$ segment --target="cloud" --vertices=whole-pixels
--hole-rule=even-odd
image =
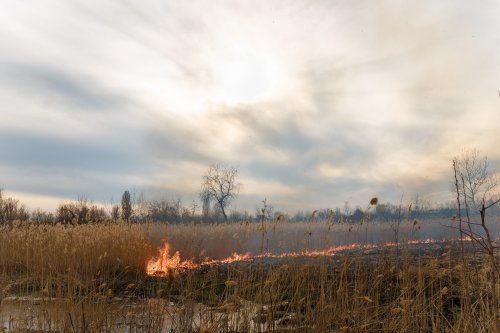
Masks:
[[[92,136],[62,137],[56,133],[52,135],[42,132],[22,132],[15,129],[11,130],[3,129],[0,133],[0,150],[2,154],[0,161],[0,185],[7,190],[40,196],[75,198],[79,195],[83,195],[92,200],[107,201],[113,196],[118,197],[124,189],[136,187],[146,187],[149,183],[151,168],[150,162],[143,152],[142,143],[134,136],[127,136],[135,132],[102,133]]]
[[[498,89],[500,40],[497,3],[471,4],[465,1],[386,1],[379,3],[312,1],[257,3],[232,2],[223,6],[205,2],[171,3],[150,0],[138,5],[110,0],[66,3],[54,0],[51,5],[8,2],[0,16],[0,96],[4,109],[0,126],[0,149],[5,153],[0,161],[6,188],[27,194],[71,197],[84,192],[106,199],[105,191],[118,196],[123,187],[136,186],[144,190],[173,192],[195,200],[201,177],[211,163],[220,162],[237,166],[244,186],[235,206],[251,209],[266,196],[279,207],[294,210],[311,207],[340,205],[346,200],[362,205],[374,194],[395,201],[402,193],[429,193],[446,201],[450,158],[463,147],[475,147],[489,156],[493,166],[498,164]],[[250,82],[259,94],[242,94],[240,83]],[[254,69],[260,63],[269,70]]]
[[[100,92],[103,90],[96,87],[97,83],[92,81],[74,77],[60,70],[42,66],[9,63],[2,64],[3,70],[3,85],[16,90],[23,95],[38,98],[43,97],[48,103],[55,104],[64,104],[68,110],[73,110],[73,112],[90,111],[96,112],[109,111],[123,107],[125,105],[123,96],[113,96]]]

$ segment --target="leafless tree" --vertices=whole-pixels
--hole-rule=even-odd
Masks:
[[[210,165],[208,172],[202,177],[202,188],[200,195],[202,201],[209,200],[214,200],[216,204],[223,216],[225,221],[227,221],[227,216],[226,209],[237,195],[240,185],[237,181],[238,175],[238,170],[234,167],[230,166],[226,167],[219,164]]]
[[[113,205],[112,208],[111,213],[111,217],[112,221],[117,222],[120,217],[120,207],[117,205]]]
[[[496,178],[488,170],[487,158],[479,156],[477,149],[471,151],[466,151],[459,157],[453,158],[454,186],[457,200],[459,228],[461,239],[462,258],[464,255],[464,236],[471,238],[474,244],[478,244],[489,257],[492,270],[490,275],[493,299],[496,307],[498,300],[496,296],[497,272],[498,267],[495,252],[500,246],[492,237],[486,219],[486,211],[500,202],[494,192],[497,182]],[[480,221],[471,219],[471,214],[477,214],[478,211],[480,215]],[[462,213],[463,209],[465,212],[465,218]]]
[[[491,192],[497,185],[497,181],[488,171],[488,162],[486,156],[480,156],[478,150],[466,150],[459,156],[454,158],[454,162],[458,180],[459,189],[461,192],[463,203],[468,214],[477,214],[482,204],[483,199],[487,199]]]
[[[54,223],[55,219],[55,217],[53,213],[44,211],[42,209],[38,208],[34,210],[33,210],[30,215],[30,220],[36,223],[45,224]]]
[[[108,219],[108,215],[103,207],[100,207],[90,202],[84,197],[79,197],[76,201],[72,202],[65,203],[61,203],[58,207],[56,211],[55,220],[60,223],[71,223],[75,225],[87,223],[98,223],[106,221]]]
[[[29,219],[29,214],[25,206],[19,202],[19,200],[12,198],[3,196],[3,191],[4,190],[0,189],[0,223],[8,223],[11,225],[16,220],[25,221]]]
[[[127,190],[123,192],[122,199],[122,219],[128,222],[132,214],[132,205],[130,192]]]
[[[201,195],[202,205],[202,217],[203,221],[208,222],[210,217],[210,197],[204,193],[203,192],[199,195]]]
[[[456,194],[458,211],[459,228],[463,239],[465,229],[463,225],[467,225],[467,236],[474,238],[476,237],[483,248],[487,244],[482,244],[483,238],[475,234],[473,226],[478,224],[471,221],[471,216],[481,215],[486,213],[486,209],[490,208],[496,204],[493,199],[494,190],[498,183],[496,177],[488,172],[488,162],[486,156],[480,156],[478,150],[466,150],[460,156],[453,158],[454,184],[454,191]],[[488,229],[486,225],[479,224],[484,234],[488,234]]]

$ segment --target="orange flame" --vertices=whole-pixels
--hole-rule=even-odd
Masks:
[[[158,249],[159,255],[149,260],[146,267],[146,271],[148,275],[166,275],[169,270],[180,268],[193,268],[194,265],[189,261],[181,261],[179,251],[177,251],[170,257],[170,245],[165,242],[164,246]]]
[[[185,270],[196,269],[205,266],[214,266],[222,264],[226,264],[249,261],[264,258],[282,258],[305,257],[333,256],[340,252],[348,250],[369,250],[379,248],[397,247],[399,244],[392,242],[381,244],[363,244],[355,243],[348,245],[333,246],[325,250],[306,250],[295,252],[290,252],[278,254],[267,252],[254,255],[247,253],[242,254],[234,253],[229,258],[219,259],[207,259],[199,263],[195,263],[190,260],[181,260],[179,250],[170,256],[170,248],[169,244],[165,242],[164,246],[159,248],[159,255],[149,260],[146,267],[146,271],[148,275],[157,276],[163,276],[168,275],[171,270]],[[447,240],[426,239],[421,240],[410,240],[405,243],[409,245],[424,244],[432,244],[445,242]],[[471,239],[464,238],[465,242]]]

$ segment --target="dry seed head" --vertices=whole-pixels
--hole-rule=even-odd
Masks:
[[[373,303],[373,300],[367,296],[364,296],[363,298],[365,301],[369,303]]]
[[[405,307],[410,306],[413,302],[413,300],[409,299],[401,299],[400,302],[401,306]]]
[[[42,291],[42,296],[46,297],[49,296],[49,290],[47,285],[42,289],[41,293]]]
[[[496,290],[496,297],[500,297],[500,285],[496,284],[496,288],[495,286]]]
[[[373,197],[370,201],[370,205],[377,205],[378,203],[378,197]]]
[[[401,308],[397,307],[398,308],[394,308],[389,311],[393,314],[398,314],[403,312],[405,311]]]
[[[229,280],[225,282],[226,287],[232,287],[237,285],[238,283],[235,281]]]

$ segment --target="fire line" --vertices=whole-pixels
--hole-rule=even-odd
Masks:
[[[157,257],[152,258],[147,262],[146,269],[146,273],[151,276],[163,276],[168,275],[171,270],[187,270],[198,269],[205,266],[213,266],[232,263],[250,261],[263,258],[281,258],[333,256],[341,252],[349,250],[367,250],[379,248],[387,248],[399,246],[397,243],[391,242],[380,244],[363,244],[355,243],[348,245],[333,246],[325,250],[306,250],[295,252],[290,252],[278,254],[267,252],[253,255],[249,252],[241,254],[235,253],[228,257],[223,259],[208,259],[198,263],[191,260],[182,260],[179,251],[175,251],[173,255],[170,255],[170,246],[166,241],[163,246],[158,249],[159,253]],[[405,244],[410,245],[443,243],[449,241],[444,239],[437,240],[435,239],[424,239],[422,240],[408,240]],[[471,238],[464,238],[465,241],[471,241]]]

